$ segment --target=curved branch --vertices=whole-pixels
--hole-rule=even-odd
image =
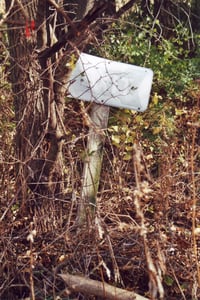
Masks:
[[[93,7],[83,19],[79,22],[75,23],[68,17],[67,13],[62,10],[53,0],[48,0],[57,10],[57,11],[61,13],[70,26],[68,32],[59,40],[51,47],[42,51],[39,55],[41,62],[45,63],[45,62],[48,58],[52,56],[68,43],[68,41],[75,41],[72,43],[76,45],[76,39],[78,40],[80,45],[80,36],[83,42],[86,38],[86,29],[100,16],[107,10],[107,7],[108,3],[101,2],[96,5],[93,6]],[[130,0],[130,1],[120,8],[121,9],[110,17],[112,18],[118,18],[122,15],[127,11],[135,4],[136,0]],[[97,21],[96,25],[97,31],[98,29],[98,23]]]
[[[51,47],[46,49],[39,53],[39,57],[42,62],[44,62],[50,57],[51,57],[63,47],[69,42],[78,39],[79,41],[81,36],[83,41],[84,39],[86,34],[85,33],[86,30],[91,23],[98,18],[99,15],[105,11],[107,7],[107,3],[101,3],[99,4],[94,6],[82,20],[76,24],[72,22],[73,24],[73,29],[70,25],[68,32],[64,35]]]
[[[71,27],[75,34],[77,34],[77,29],[74,23],[70,18],[66,12],[53,0],[48,0],[48,1],[63,17],[66,21]]]

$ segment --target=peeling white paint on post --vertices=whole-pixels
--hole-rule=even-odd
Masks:
[[[90,116],[91,124],[88,135],[86,155],[84,166],[82,186],[81,199],[79,206],[77,219],[79,226],[83,224],[87,216],[87,208],[89,208],[89,213],[95,211],[97,194],[99,185],[101,168],[103,155],[103,149],[105,137],[105,130],[107,129],[109,114],[109,106],[131,109],[139,111],[143,111],[147,109],[151,90],[153,75],[152,70],[128,64],[121,63],[98,57],[82,53],[77,62],[75,68],[72,72],[68,88],[69,97],[81,100],[93,102],[91,105],[91,111]]]

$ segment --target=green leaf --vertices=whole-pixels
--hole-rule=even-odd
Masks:
[[[164,276],[164,281],[167,286],[170,287],[174,284],[174,280],[171,276],[167,275]]]
[[[111,138],[114,145],[119,146],[120,144],[120,136],[118,135],[112,135]]]

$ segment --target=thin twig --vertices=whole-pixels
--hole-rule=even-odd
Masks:
[[[14,4],[15,0],[12,0],[12,1],[9,8],[5,14],[0,21],[0,28],[5,21],[8,15],[9,15],[12,8]]]
[[[20,7],[21,10],[23,15],[24,15],[25,19],[28,20],[28,13],[27,15],[26,11],[23,6],[20,0],[16,0],[16,1]]]
[[[195,231],[196,231],[196,211],[197,199],[196,188],[195,179],[194,164],[194,160],[195,142],[197,129],[198,128],[194,127],[192,129],[192,139],[191,158],[191,166],[192,192],[192,235],[193,249],[195,258],[197,273],[197,278],[199,286],[200,286],[200,271],[198,255],[198,249]]]
[[[97,5],[94,5],[93,7],[88,13],[81,21],[76,24],[68,17],[67,13],[66,13],[52,0],[47,0],[52,4],[53,4],[56,9],[60,12],[70,25],[72,30],[68,29],[70,30],[59,40],[49,48],[42,51],[38,56],[42,59],[46,59],[52,56],[68,43],[68,41],[70,41],[75,40],[74,45],[75,43],[77,48],[81,45],[81,47],[86,38],[87,38],[85,33],[87,28],[104,12],[106,11],[107,7],[107,3],[101,3]],[[136,0],[132,0],[128,2],[128,3],[121,7],[119,11],[111,16],[111,19],[119,18],[122,15],[127,11],[135,4]],[[96,22],[95,27],[96,30],[98,30],[98,22]],[[77,42],[76,44],[76,40],[77,38]]]
[[[64,18],[71,27],[75,34],[79,33],[78,32],[76,27],[75,24],[64,10],[53,0],[48,0],[48,1],[51,5],[55,7],[55,8]]]

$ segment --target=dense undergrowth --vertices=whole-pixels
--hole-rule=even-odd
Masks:
[[[69,136],[65,144],[65,182],[66,198],[57,200],[63,202],[62,225],[56,232],[34,232],[31,219],[15,196],[15,166],[13,137],[15,128],[14,115],[12,108],[12,95],[9,84],[6,49],[2,47],[0,57],[1,61],[0,106],[0,162],[0,178],[1,182],[0,195],[0,299],[24,299],[30,296],[30,289],[34,289],[36,299],[96,299],[82,294],[70,294],[58,274],[66,271],[73,274],[80,274],[149,296],[149,290],[158,298],[160,290],[151,277],[151,263],[155,267],[164,287],[165,295],[164,299],[179,299],[196,300],[200,298],[199,286],[200,282],[199,256],[200,246],[200,201],[199,197],[200,135],[199,111],[200,107],[200,87],[195,80],[199,78],[199,63],[198,51],[185,46],[189,34],[181,28],[175,28],[176,33],[172,38],[166,39],[160,34],[158,22],[149,28],[148,22],[140,26],[130,20],[122,25],[116,23],[105,37],[101,47],[103,54],[110,58],[152,68],[155,74],[150,103],[147,112],[137,113],[126,110],[111,109],[109,127],[107,131],[101,181],[98,197],[96,223],[77,232],[75,227],[77,203],[80,196],[81,175],[84,159],[85,141],[88,131],[82,117],[79,102],[69,100],[66,104],[66,116],[65,125]]]

